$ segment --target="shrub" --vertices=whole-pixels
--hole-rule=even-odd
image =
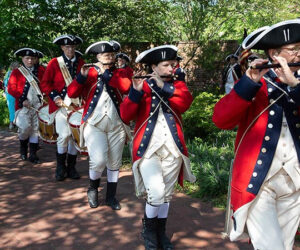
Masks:
[[[0,90],[0,111],[1,109],[0,116],[0,126],[5,126],[9,124],[9,114],[6,98],[5,99],[3,90]]]
[[[199,138],[211,140],[217,135],[220,130],[213,124],[212,120],[212,116],[215,103],[219,100],[221,96],[206,92],[201,92],[195,97],[190,109],[183,114],[183,121],[184,131],[186,138],[191,139],[195,137],[199,137]]]
[[[192,170],[197,179],[196,184],[187,184],[187,192],[194,196],[205,200],[222,199],[222,202],[218,201],[220,207],[225,205],[228,183],[230,165],[234,155],[234,140],[237,132],[232,131],[219,131],[214,139],[213,143],[205,141],[200,138],[195,138],[192,140],[188,140],[187,144],[190,155]]]

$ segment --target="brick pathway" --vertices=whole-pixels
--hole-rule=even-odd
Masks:
[[[86,156],[80,156],[77,168],[82,176],[80,180],[67,180],[63,182],[54,182],[55,160],[55,145],[43,144],[39,154],[42,164],[36,165],[19,160],[19,146],[16,135],[10,132],[0,131],[0,249],[40,249],[44,250],[51,249],[68,250],[87,249],[100,249],[125,250],[144,249],[140,235],[141,227],[141,219],[143,215],[144,201],[137,199],[134,194],[133,178],[130,171],[126,170],[120,172],[120,178],[118,190],[118,197],[122,206],[122,210],[116,212],[107,207],[102,205],[95,209],[91,209],[87,203],[86,191],[88,183],[88,165]],[[177,192],[171,204],[168,228],[168,234],[172,239],[175,249],[253,249],[246,243],[233,243],[222,240],[220,234],[224,225],[224,212],[198,200]],[[105,195],[106,178],[104,177],[101,184],[100,198],[102,202]]]

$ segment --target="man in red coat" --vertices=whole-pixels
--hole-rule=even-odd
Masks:
[[[143,221],[143,234],[146,249],[156,249],[161,246],[164,249],[174,249],[165,232],[166,223],[169,209],[169,203],[172,197],[175,184],[179,179],[181,184],[184,178],[190,181],[195,181],[195,177],[191,173],[187,149],[184,140],[181,116],[190,106],[193,99],[183,79],[174,80],[172,75],[176,65],[177,47],[170,45],[163,45],[144,51],[137,57],[136,62],[147,64],[150,70],[150,79],[134,79],[129,94],[121,105],[121,116],[124,122],[128,124],[131,120],[135,120],[135,129],[132,148],[133,168],[137,195],[138,197],[145,196],[146,200],[145,213]]]
[[[243,42],[243,48],[265,50],[269,60],[257,59],[252,62],[244,75],[234,86],[233,90],[225,96],[216,104],[213,116],[213,122],[221,129],[231,129],[238,126],[231,186],[231,208],[233,212],[231,224],[230,240],[237,240],[246,235],[245,230],[246,226],[252,243],[255,249],[265,249],[292,250],[295,236],[300,220],[300,139],[300,80],[296,78],[294,74],[300,67],[289,67],[288,63],[300,62],[300,20],[295,19],[278,23],[269,27],[263,27],[251,33]],[[256,69],[252,67],[268,63],[277,63],[281,67],[268,69]]]
[[[75,50],[77,45],[82,43],[82,39],[80,37],[71,35],[61,35],[52,42],[60,46],[63,52],[62,56],[54,58],[49,62],[41,84],[41,89],[49,97],[49,114],[56,112],[55,121],[56,132],[58,133],[57,144],[57,164],[55,177],[57,181],[63,181],[66,176],[73,179],[81,178],[75,168],[77,155],[77,150],[67,121],[67,117],[70,112],[68,108],[70,106],[77,107],[81,105],[81,101],[78,99],[72,99],[67,94],[67,87],[72,81],[81,68],[84,63],[83,60],[75,55]],[[67,167],[65,163],[67,158]]]
[[[118,210],[122,208],[115,197],[116,193],[119,172],[122,162],[122,154],[126,138],[126,127],[123,123],[119,115],[120,114],[119,107],[124,94],[128,94],[131,83],[132,73],[128,75],[128,71],[124,68],[115,69],[115,54],[120,48],[120,44],[114,41],[102,41],[92,44],[87,48],[86,53],[96,55],[98,62],[91,67],[83,67],[81,71],[73,81],[68,88],[68,94],[72,99],[81,96],[86,100],[82,120],[82,128],[84,141],[87,147],[89,155],[89,169],[90,185],[87,192],[88,200],[90,207],[94,208],[98,206],[98,188],[100,184],[100,179],[103,171],[107,166],[107,183],[106,204],[114,210]]]
[[[16,98],[15,107],[15,121],[14,121],[18,128],[18,134],[20,142],[20,152],[22,160],[27,160],[28,144],[29,143],[30,154],[29,159],[32,163],[39,163],[39,159],[36,153],[38,149],[38,120],[36,111],[41,105],[42,94],[39,88],[39,82],[42,78],[45,71],[45,68],[41,66],[34,67],[35,62],[35,58],[37,55],[37,50],[29,48],[22,48],[15,52],[15,56],[22,56],[22,65],[18,68],[13,70],[9,79],[8,86],[8,93]]]
[[[133,69],[129,66],[130,60],[129,56],[126,54],[121,52],[117,54],[116,55],[116,67],[118,68],[122,68],[128,71],[128,75],[131,76],[133,75]]]

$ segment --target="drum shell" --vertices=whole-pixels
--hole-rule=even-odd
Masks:
[[[39,135],[42,140],[46,143],[51,144],[55,144],[57,141],[58,135],[56,132],[55,127],[55,123],[54,118],[52,123],[50,123],[41,118],[41,113],[43,113],[47,114],[47,112],[43,112],[46,108],[49,112],[49,106],[49,105],[46,104],[39,108],[38,116],[39,130]],[[48,111],[48,115],[50,116],[50,115]],[[47,105],[48,106],[48,110],[47,107]]]

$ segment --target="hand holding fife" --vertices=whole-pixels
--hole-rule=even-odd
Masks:
[[[84,64],[81,68],[81,75],[82,75],[86,77],[88,74],[90,67],[94,65],[92,64]]]
[[[135,76],[139,76],[141,75],[143,71],[141,70],[139,71],[134,75],[132,80],[133,84],[133,88],[137,90],[138,91],[142,91],[143,85],[143,83],[146,78],[143,79],[139,78],[134,78]]]
[[[286,59],[280,56],[274,56],[275,60],[282,66],[279,68],[274,69],[274,70],[276,73],[281,82],[286,84],[290,86],[291,87],[296,87],[300,82],[294,75],[287,63]]]
[[[153,77],[149,78],[151,79],[149,80],[154,79],[157,84],[158,87],[162,89],[164,85],[164,83],[161,77],[154,71],[151,75]]]
[[[260,65],[267,63],[269,61],[266,59],[255,59],[249,66],[249,67],[246,72],[246,75],[255,82],[259,82],[260,80],[263,76],[265,74],[269,71],[269,69],[265,69],[259,70],[261,69],[255,69],[251,68],[251,66]]]

